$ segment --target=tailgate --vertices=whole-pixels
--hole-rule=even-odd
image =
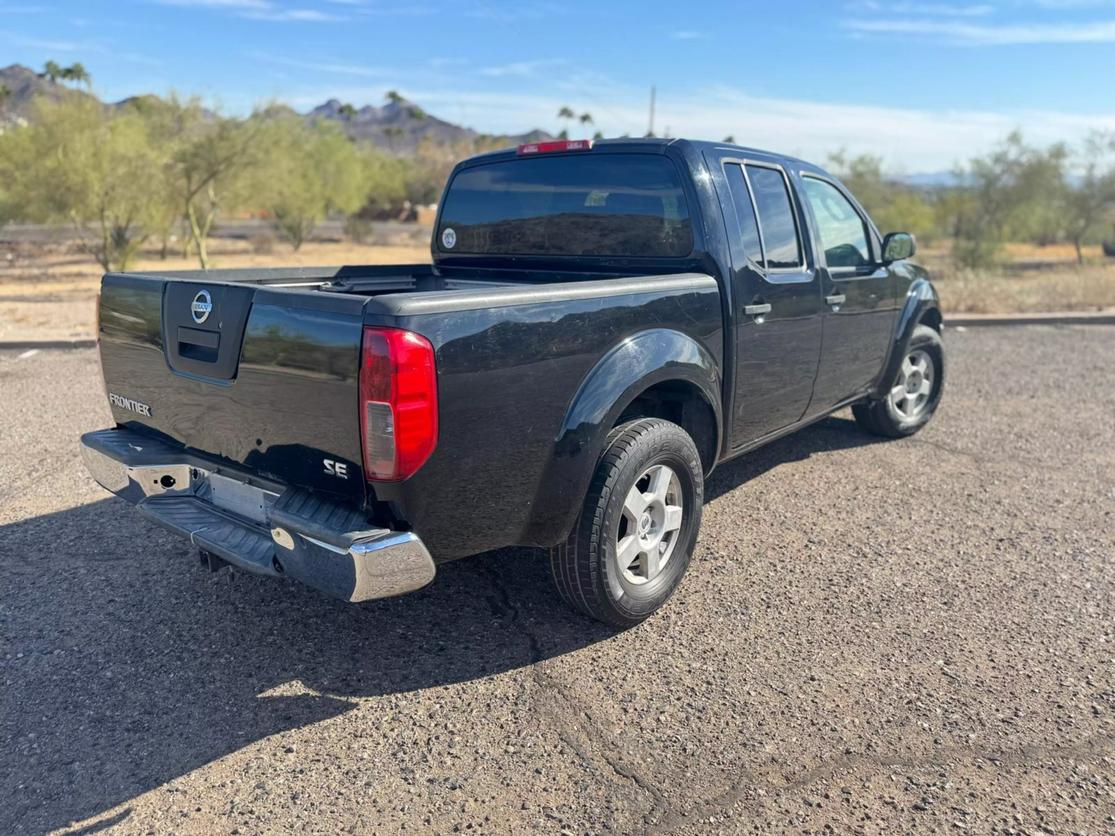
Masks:
[[[352,296],[230,282],[191,280],[110,273],[103,278],[100,307],[100,350],[105,382],[116,423],[138,430],[155,431],[186,448],[234,462],[270,479],[362,501],[364,493],[358,405],[358,378],[364,299]]]

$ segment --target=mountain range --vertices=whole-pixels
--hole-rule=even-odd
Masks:
[[[332,98],[300,116],[312,123],[335,122],[353,139],[371,142],[393,154],[412,155],[423,141],[446,146],[471,143],[482,139],[493,145],[512,145],[549,139],[550,134],[538,129],[518,134],[492,136],[446,121],[428,113],[418,105],[397,94],[390,94],[384,106],[367,105],[359,108]],[[0,125],[22,122],[31,116],[33,100],[41,96],[55,101],[75,96],[94,98],[100,102],[90,91],[51,80],[22,65],[14,64],[0,70]],[[145,99],[156,98],[152,93],[112,102],[101,102],[106,108],[119,109]]]
[[[304,114],[285,108],[310,122],[332,122],[337,124],[353,139],[370,142],[390,153],[402,156],[412,155],[423,141],[442,146],[470,145],[481,139],[486,147],[510,146],[553,138],[551,134],[538,129],[511,135],[487,135],[431,115],[418,105],[397,94],[390,94],[384,106],[366,105],[358,108],[333,97]],[[0,70],[0,126],[29,118],[33,100],[40,95],[55,100],[68,96],[96,97],[84,89],[49,80],[27,67],[14,64]],[[956,186],[959,182],[955,174],[947,170],[904,175],[896,178],[909,185],[927,189]],[[102,102],[105,107],[117,109],[139,102],[159,98],[152,94],[144,94],[109,103]]]

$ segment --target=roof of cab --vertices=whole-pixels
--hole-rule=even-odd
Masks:
[[[619,137],[594,140],[593,147],[615,148],[624,146],[664,148],[673,145],[687,145],[698,151],[731,149],[745,156],[757,157],[802,169],[825,173],[821,167],[807,161],[788,155],[738,144],[681,138],[641,137]],[[460,162],[464,163],[494,158],[513,157],[517,156],[517,147],[509,147],[472,156]]]

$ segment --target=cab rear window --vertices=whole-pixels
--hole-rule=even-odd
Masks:
[[[693,250],[693,230],[681,180],[673,163],[664,156],[643,154],[599,154],[587,153],[498,161],[463,169],[454,177],[447,192],[436,237],[436,247],[443,254],[554,255],[629,257],[684,257]]]

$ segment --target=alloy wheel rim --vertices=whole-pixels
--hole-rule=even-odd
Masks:
[[[641,585],[650,582],[661,574],[674,552],[680,535],[684,514],[684,505],[680,480],[674,470],[667,466],[659,464],[647,468],[635,481],[625,498],[616,539],[615,561],[619,576],[630,585]]]
[[[927,408],[933,389],[935,374],[935,367],[931,356],[924,349],[915,349],[905,357],[888,397],[890,405],[902,420],[912,420],[918,418]]]

